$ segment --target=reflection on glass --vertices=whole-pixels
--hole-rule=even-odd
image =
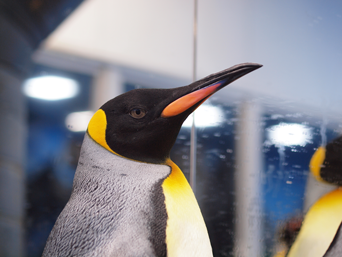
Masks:
[[[317,196],[317,191],[324,192],[318,188],[323,187],[317,182],[313,187],[309,173],[309,163],[312,156],[315,151],[321,144],[323,140],[330,140],[337,136],[336,132],[330,128],[324,127],[324,137],[322,137],[322,130],[321,121],[312,121],[309,116],[302,115],[291,120],[285,120],[282,115],[277,116],[271,115],[266,115],[264,119],[265,123],[264,137],[265,141],[263,146],[264,160],[263,182],[264,232],[266,253],[273,254],[288,250],[301,226],[301,222],[304,214],[308,207],[304,207],[309,200],[312,205],[312,193]]]
[[[213,127],[218,126],[224,122],[224,115],[223,111],[219,107],[208,104],[203,104],[194,112],[195,118],[195,123],[196,127]],[[185,121],[182,126],[185,127],[190,128],[192,125],[193,115],[190,115]]]
[[[271,144],[284,146],[288,146],[297,145],[304,146],[308,143],[309,143],[312,138],[312,134],[311,129],[304,125],[289,123],[291,124],[285,123],[280,123],[280,124],[272,126],[267,130],[268,132],[268,139],[270,140]]]

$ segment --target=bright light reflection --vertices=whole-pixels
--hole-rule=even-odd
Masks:
[[[79,89],[78,84],[75,80],[68,78],[56,76],[40,76],[42,77],[37,77],[29,79],[25,82],[23,90],[26,95],[30,97],[42,99],[51,101],[64,99],[73,97],[78,94]]]
[[[84,111],[82,112],[77,112],[71,113],[68,115],[67,116],[65,122],[66,127],[71,131],[75,132],[79,132],[86,131],[88,124],[94,113],[95,112],[89,111]]]
[[[196,127],[210,127],[217,126],[224,122],[224,113],[222,109],[208,104],[204,104],[199,107],[195,112],[195,123]],[[192,125],[193,115],[190,115],[185,121],[183,124],[183,127],[191,127]]]
[[[297,145],[304,146],[308,143],[311,142],[312,136],[312,129],[304,125],[292,123],[293,124],[285,123],[281,123],[278,125],[273,126],[268,129],[268,138],[271,142],[272,144],[286,146],[292,146]]]

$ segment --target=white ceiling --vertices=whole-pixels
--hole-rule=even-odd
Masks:
[[[239,63],[246,62],[260,62],[264,67],[235,82],[230,88],[239,88],[243,92],[248,92],[271,99],[284,99],[280,104],[299,104],[320,111],[324,114],[342,115],[342,1],[305,0],[301,1],[245,0],[234,1],[220,0],[199,0],[198,13],[198,55],[197,68],[198,78]],[[193,1],[185,0],[87,0],[45,41],[44,48],[49,51],[61,52],[114,64],[127,66],[190,81],[192,76],[193,34]],[[225,89],[221,95],[229,94],[231,90]]]
[[[47,39],[45,46],[47,49],[60,51],[104,61],[175,76],[187,77],[191,76],[192,62],[192,32],[193,8],[192,1],[176,0],[171,1],[149,0],[87,0]]]

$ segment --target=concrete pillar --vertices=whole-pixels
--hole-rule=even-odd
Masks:
[[[26,108],[23,95],[21,89],[22,82],[28,73],[31,63],[32,46],[25,37],[23,32],[13,23],[6,19],[5,15],[0,15],[0,120],[0,256],[4,256],[9,257],[13,256],[17,257],[24,256],[24,228],[23,224],[25,203],[25,196],[24,159],[26,148]]]
[[[124,93],[124,84],[122,76],[119,70],[112,66],[109,65],[101,67],[95,76],[92,88],[91,101],[91,110],[95,111],[99,109],[104,103],[113,98],[123,93]]]
[[[23,99],[21,92],[21,81],[4,70],[0,70],[0,153],[0,256],[22,256],[23,252],[23,230],[24,204],[24,178],[23,165],[25,146],[26,129]]]
[[[262,235],[261,183],[262,161],[262,145],[261,108],[259,104],[248,102],[241,103],[239,115],[239,121],[237,129],[236,149],[237,147],[236,157],[236,209],[235,246],[235,256],[240,257],[256,257],[263,256]]]

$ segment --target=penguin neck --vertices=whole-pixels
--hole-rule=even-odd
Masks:
[[[169,176],[164,180],[163,186],[164,190],[171,191],[173,192],[174,197],[178,197],[186,195],[193,197],[195,197],[193,192],[188,182],[183,173],[180,169],[171,159],[167,159],[165,163],[165,165],[169,166],[171,168],[171,172]]]

